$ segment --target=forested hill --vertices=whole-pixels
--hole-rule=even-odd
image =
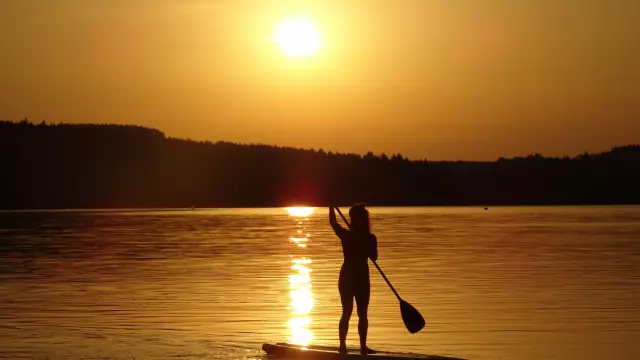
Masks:
[[[0,121],[0,208],[80,208],[280,206],[296,204],[325,205],[332,199],[341,205],[362,200],[371,205],[424,205],[625,204],[640,203],[640,145],[617,147],[602,154],[586,154],[573,158],[546,158],[539,155],[488,162],[453,162],[411,161],[401,156],[340,154],[262,145],[242,145],[225,142],[200,142],[168,138],[161,131],[134,126],[105,125],[35,124],[24,121],[19,123]]]

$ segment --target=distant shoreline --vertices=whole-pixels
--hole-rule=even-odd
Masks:
[[[201,142],[168,138],[160,131],[136,126],[79,124],[34,124],[24,121],[19,123],[0,121],[0,162],[4,176],[0,177],[0,209],[139,209],[250,208],[279,207],[291,204],[327,205],[331,202],[347,204],[363,201],[372,206],[546,206],[635,205],[640,203],[640,145],[626,145],[598,154],[584,154],[576,157],[546,158],[539,154],[487,162],[410,160],[400,154],[347,154],[255,144],[243,145],[226,142]]]
[[[289,207],[287,206],[272,206],[270,207],[225,207],[197,208],[193,209],[187,208],[91,208],[45,209],[0,209],[0,213],[14,213],[61,212],[125,212],[149,212],[153,211],[166,212],[215,211],[213,210],[232,210],[283,209]],[[570,208],[592,207],[594,208],[601,207],[638,207],[640,204],[580,204],[539,205],[492,205],[487,210],[498,208]],[[412,205],[408,206],[400,205],[389,205],[379,206],[373,205],[367,207],[371,209],[380,208],[477,208],[484,211],[484,206],[472,205]],[[316,206],[311,205],[302,207],[309,207],[317,209],[329,208],[326,206]],[[349,207],[349,204],[338,205],[344,207]]]

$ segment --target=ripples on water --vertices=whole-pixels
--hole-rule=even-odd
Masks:
[[[341,246],[328,225],[326,208],[311,214],[290,214],[283,209],[216,209],[188,211],[116,211],[0,212],[0,357],[39,359],[127,359],[136,358],[235,359],[262,356],[259,348],[263,342],[286,341],[336,345],[340,304],[336,280],[341,262]],[[640,359],[640,207],[534,207],[481,209],[483,208],[371,208],[373,228],[379,239],[379,263],[403,298],[420,310],[428,322],[425,330],[413,336],[404,329],[395,297],[371,265],[372,285],[369,344],[374,348],[465,357],[473,359]],[[355,312],[350,327],[349,344],[358,344]]]

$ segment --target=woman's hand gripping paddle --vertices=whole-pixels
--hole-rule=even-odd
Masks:
[[[417,309],[401,298],[375,260],[372,260],[373,263],[400,302],[400,309],[402,318],[405,325],[408,331],[413,334],[421,330],[425,325],[425,321],[424,319]],[[337,206],[335,208],[340,215],[347,226],[351,229],[351,227],[348,221]]]

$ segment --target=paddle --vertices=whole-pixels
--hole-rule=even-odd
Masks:
[[[400,310],[403,321],[408,331],[413,334],[421,330],[425,325],[425,321],[420,312],[407,302],[402,299],[392,285],[384,273],[375,260],[371,259],[373,263],[400,302]],[[350,224],[339,208],[336,206],[335,208],[342,218],[350,230],[352,229]]]

